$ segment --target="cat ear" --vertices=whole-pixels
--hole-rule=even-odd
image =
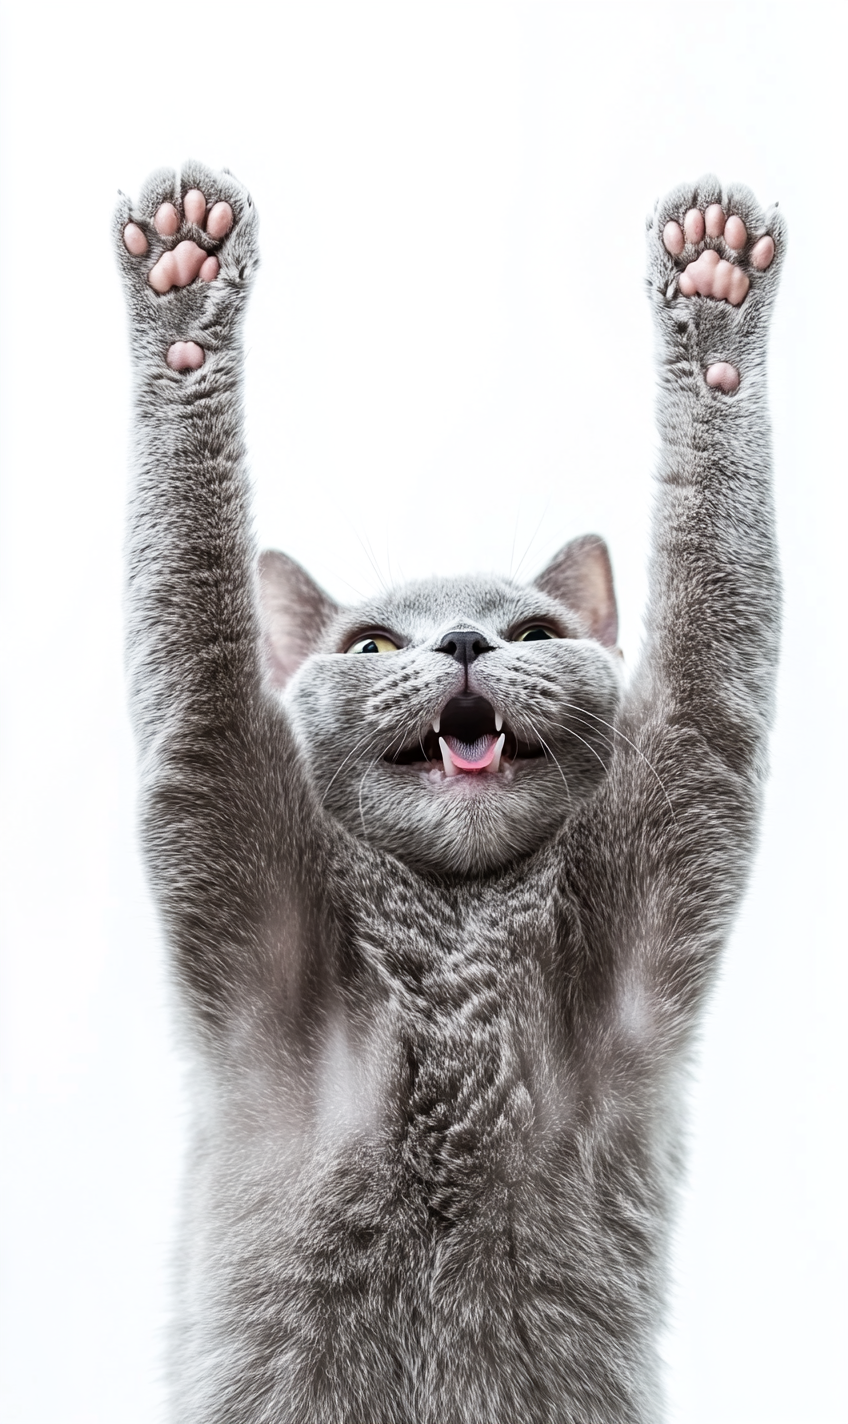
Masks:
[[[338,605],[318,586],[298,563],[278,551],[269,550],[262,553],[259,562],[259,585],[267,670],[272,686],[283,687],[308,655],[313,652],[322,633],[338,610]]]
[[[617,638],[618,621],[610,558],[605,542],[597,535],[585,535],[570,542],[564,546],[535,581],[537,587],[578,614],[588,626],[591,636],[607,647],[615,647]]]

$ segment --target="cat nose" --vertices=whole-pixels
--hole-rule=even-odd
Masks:
[[[472,662],[482,653],[494,650],[483,635],[473,630],[456,630],[448,633],[438,646],[437,650],[448,654],[466,666]]]

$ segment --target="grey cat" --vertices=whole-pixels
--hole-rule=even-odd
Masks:
[[[681,1095],[695,1026],[750,868],[760,810],[778,650],[780,590],[773,526],[765,357],[768,319],[785,248],[783,219],[709,177],[662,200],[648,224],[649,279],[658,342],[660,458],[645,651],[628,686],[622,676],[609,555],[595,536],[574,540],[529,587],[503,577],[431,578],[351,609],[337,606],[296,563],[275,552],[257,559],[251,529],[242,417],[242,318],[257,258],[256,209],[234,177],[194,165],[152,175],[137,206],[122,198],[114,229],[129,305],[134,374],[134,480],[129,529],[129,682],[141,757],[143,848],[169,941],[194,1058],[194,1124],[181,1233],[178,1303],[171,1355],[172,1417],[181,1424],[325,1424],[491,1424],[495,1421],[643,1424],[663,1417],[657,1338],[663,1319],[670,1217],[681,1168]]]

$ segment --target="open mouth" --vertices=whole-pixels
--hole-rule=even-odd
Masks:
[[[393,764],[414,767],[419,770],[429,770],[447,778],[463,774],[499,774],[520,759],[544,756],[543,746],[521,742],[486,698],[468,695],[452,698],[424,735],[408,746],[386,759]]]

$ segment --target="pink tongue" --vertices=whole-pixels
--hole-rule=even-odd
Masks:
[[[498,738],[494,735],[486,734],[470,745],[450,736],[445,737],[455,767],[460,770],[476,772],[484,770],[493,760]]]

